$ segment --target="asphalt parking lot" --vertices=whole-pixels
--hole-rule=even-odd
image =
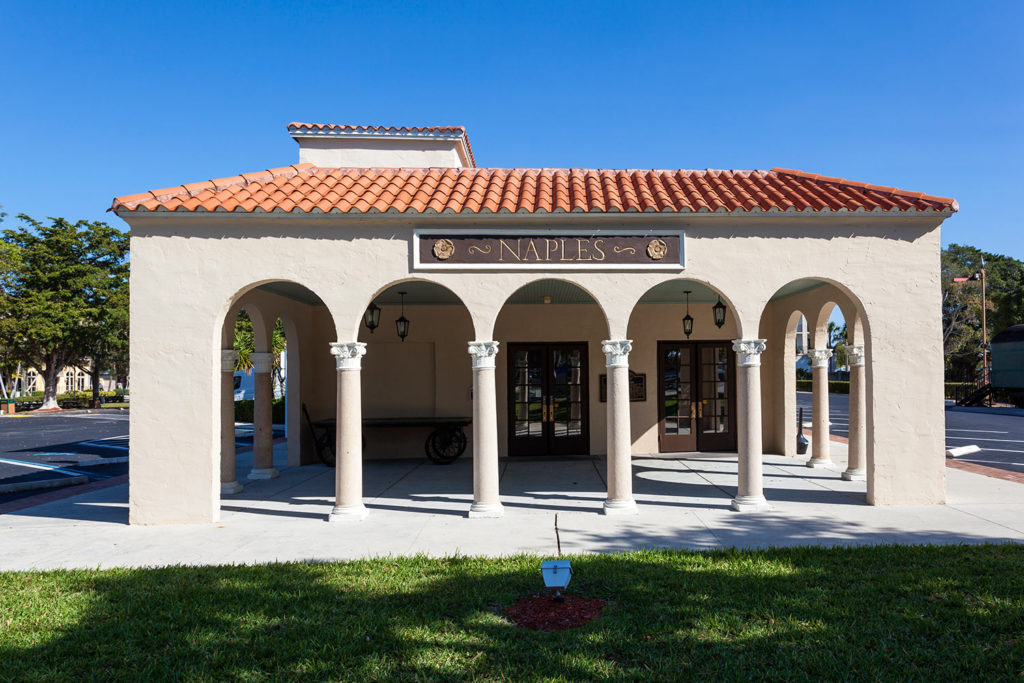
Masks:
[[[1024,411],[1010,409],[965,408],[949,405],[946,409],[945,437],[947,448],[976,445],[981,448],[980,452],[955,458],[960,462],[970,462],[1008,471],[1024,473]],[[829,394],[829,409],[832,435],[849,438],[849,396],[842,394]],[[805,424],[812,421],[812,394],[808,392],[797,392],[797,405],[804,408],[803,420]]]
[[[103,410],[99,411],[66,411],[59,413],[28,413],[0,418],[0,504],[35,495],[48,489],[67,487],[109,479],[128,473],[128,450],[129,416],[128,411]],[[239,423],[236,427],[236,448],[241,452],[252,448],[252,425]],[[275,438],[283,436],[283,430],[274,429]]]

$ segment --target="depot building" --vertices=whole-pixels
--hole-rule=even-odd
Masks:
[[[275,477],[271,423],[271,335],[278,318],[287,334],[286,426],[288,467],[315,464],[327,449],[336,463],[336,501],[323,512],[331,520],[363,519],[363,460],[435,456],[472,458],[474,494],[468,517],[501,516],[500,462],[506,458],[596,456],[607,471],[606,514],[636,514],[631,469],[632,456],[718,452],[736,454],[736,511],[768,510],[761,482],[764,452],[798,457],[794,341],[801,315],[809,325],[815,404],[811,453],[800,457],[827,475],[865,481],[866,502],[877,505],[944,503],[943,372],[939,282],[940,224],[958,208],[951,199],[797,171],[520,169],[478,168],[464,128],[397,128],[295,123],[287,127],[300,150],[294,165],[118,197],[111,208],[132,228],[130,518],[136,525],[217,521],[222,498],[239,492],[247,479]],[[847,321],[850,374],[849,462],[844,472],[829,466],[826,325],[836,305]],[[243,309],[253,322],[255,390],[253,470],[236,473],[232,385],[234,321]]]

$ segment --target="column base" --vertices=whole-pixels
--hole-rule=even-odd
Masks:
[[[806,466],[813,469],[823,469],[830,468],[834,467],[834,462],[830,459],[812,459],[806,462]]]
[[[621,499],[617,500],[605,500],[602,511],[605,516],[626,516],[638,514],[638,509],[635,500],[631,499]]]
[[[499,503],[473,503],[468,512],[468,518],[499,518],[503,516],[503,505]]]
[[[866,481],[866,471],[861,469],[859,470],[846,470],[841,475],[841,479],[848,481]]]
[[[731,507],[734,511],[743,512],[755,512],[772,510],[764,496],[738,496],[731,501]]]
[[[221,482],[221,495],[230,495],[242,492],[244,488],[238,481],[233,481],[229,482]]]
[[[357,505],[340,507],[334,507],[325,520],[329,522],[352,522],[364,520],[368,515],[370,511],[362,504]]]
[[[267,480],[276,478],[280,476],[280,474],[275,468],[272,467],[268,468],[255,468],[251,470],[247,478],[251,480]]]

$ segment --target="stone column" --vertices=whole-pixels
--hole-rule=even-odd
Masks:
[[[252,479],[272,479],[278,477],[279,473],[273,466],[273,442],[272,421],[273,393],[271,375],[275,355],[268,352],[255,352],[250,354],[254,377],[254,408],[253,467],[247,478]]]
[[[637,514],[637,507],[632,494],[631,444],[628,355],[632,348],[631,340],[604,340],[601,349],[606,355],[607,381],[607,496],[602,512],[607,515],[626,515]]]
[[[237,494],[243,490],[243,486],[237,481],[236,464],[234,398],[234,390],[233,379],[238,352],[233,349],[221,349],[221,495]]]
[[[866,477],[866,403],[865,380],[865,351],[863,345],[851,345],[846,348],[847,357],[850,369],[849,422],[848,467],[841,475],[844,480],[853,481],[864,481]]]
[[[766,346],[766,339],[738,339],[733,341],[733,349],[737,356],[738,432],[738,480],[737,495],[731,502],[732,509],[741,512],[769,510],[769,506],[763,494],[763,466],[760,375],[761,355]]]
[[[337,370],[336,447],[336,463],[335,474],[336,496],[335,506],[327,518],[329,522],[361,520],[369,514],[363,502],[361,388],[361,358],[366,354],[366,344],[358,342],[331,343],[331,354],[336,357]]]
[[[812,362],[813,417],[812,430],[812,458],[806,463],[809,468],[828,468],[834,465],[830,457],[828,378],[828,362],[833,353],[831,349],[810,349],[808,353]]]
[[[468,351],[472,357],[473,377],[473,474],[474,498],[468,514],[469,518],[487,518],[502,517],[503,510],[499,495],[499,472],[495,372],[495,360],[500,342],[492,341],[475,341],[468,343]]]

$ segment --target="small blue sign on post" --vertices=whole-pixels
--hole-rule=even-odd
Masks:
[[[550,560],[542,562],[541,570],[544,581],[547,588],[558,590],[565,589],[571,580],[572,572],[570,561],[566,560]]]

